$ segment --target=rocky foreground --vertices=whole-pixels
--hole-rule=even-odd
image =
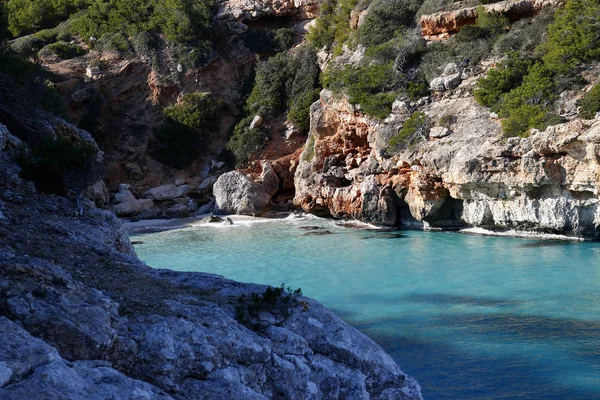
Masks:
[[[380,347],[315,301],[302,297],[297,298],[280,314],[262,313],[251,323],[236,320],[236,310],[240,295],[265,292],[264,286],[234,282],[215,275],[151,269],[138,260],[120,222],[112,212],[94,207],[88,202],[83,216],[79,216],[74,200],[37,193],[32,183],[21,180],[15,160],[20,141],[4,131],[0,135],[0,338],[0,399],[255,399],[277,398],[286,399],[421,399],[420,387],[414,379],[406,375]]]

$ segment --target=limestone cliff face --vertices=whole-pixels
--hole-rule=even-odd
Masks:
[[[423,35],[428,37],[432,36],[445,35],[458,32],[462,26],[474,24],[477,18],[478,7],[468,7],[453,11],[444,11],[429,15],[422,16],[419,20],[419,24]],[[513,21],[534,16],[543,8],[549,6],[556,7],[560,2],[557,0],[506,0],[482,6],[487,13],[500,13],[506,16],[509,20]]]
[[[296,204],[308,211],[336,217],[349,217],[386,225],[412,225],[430,227],[476,226],[492,229],[518,229],[594,238],[600,238],[600,120],[584,121],[576,118],[541,132],[533,131],[528,138],[503,139],[499,122],[487,109],[479,106],[468,91],[475,79],[469,79],[453,92],[448,92],[434,101],[422,99],[421,104],[397,101],[391,114],[383,123],[367,118],[343,98],[335,99],[328,90],[322,92],[320,101],[312,105],[311,131],[296,172]],[[424,112],[430,122],[430,131],[419,144],[395,153],[389,152],[388,143],[410,113],[416,110]],[[455,118],[450,128],[435,127],[440,118],[450,115]]]

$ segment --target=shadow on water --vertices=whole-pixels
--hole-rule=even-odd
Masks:
[[[528,241],[524,243],[517,246],[519,248],[531,248],[550,247],[565,246],[569,245],[578,244],[578,241],[570,240],[537,240],[533,241]]]
[[[509,300],[492,298],[469,296],[463,295],[437,294],[422,294],[416,293],[394,297],[385,296],[373,293],[354,296],[353,298],[363,303],[384,304],[399,304],[404,302],[413,303],[424,303],[440,305],[466,305],[484,307],[507,307],[520,305],[521,301]]]
[[[406,238],[406,235],[398,233],[382,233],[380,234],[366,236],[362,238],[363,240],[368,239],[389,239]]]
[[[417,378],[423,389],[425,399],[490,399],[600,399],[600,391],[595,391],[577,382],[577,372],[569,372],[568,365],[549,364],[543,350],[522,352],[523,345],[539,343],[557,347],[562,344],[572,345],[570,362],[589,366],[587,375],[600,377],[600,322],[538,316],[530,316],[507,313],[459,314],[434,317],[426,324],[439,327],[440,332],[457,332],[457,335],[439,336],[427,339],[415,331],[415,337],[400,333],[398,327],[414,326],[414,316],[390,316],[379,319],[366,319],[353,312],[334,310],[340,317],[370,337],[384,348],[399,364],[405,372]],[[417,301],[472,305],[501,306],[513,303],[489,299],[465,296],[445,295],[426,296],[414,295],[404,297],[404,301]],[[460,340],[471,340],[513,347],[512,354],[495,354],[491,351],[461,346],[456,343],[458,335]]]

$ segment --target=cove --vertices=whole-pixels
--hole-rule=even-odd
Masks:
[[[138,256],[151,267],[215,273],[238,281],[301,287],[305,295],[318,300],[380,344],[398,363],[403,370],[418,380],[426,399],[600,399],[600,243],[492,237],[445,232],[367,230],[346,226],[337,221],[314,218],[287,218],[279,220],[238,221],[233,225],[197,223],[182,229],[134,236]]]

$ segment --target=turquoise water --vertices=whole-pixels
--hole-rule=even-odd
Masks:
[[[383,346],[406,372],[419,380],[426,399],[600,399],[600,243],[569,242],[480,236],[455,233],[410,231],[393,232],[371,231],[339,226],[337,222],[317,219],[288,219],[277,221],[241,223],[231,226],[193,226],[186,229],[136,236],[145,243],[135,246],[139,257],[153,267],[216,273],[240,281],[301,287],[304,294],[320,301]],[[315,236],[300,227],[317,225],[333,233]]]

